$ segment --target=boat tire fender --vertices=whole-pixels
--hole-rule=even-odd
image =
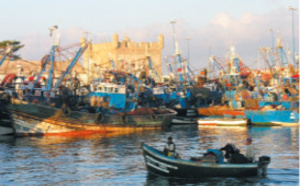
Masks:
[[[95,122],[95,123],[99,124],[103,123],[104,119],[104,114],[102,113],[98,113],[97,115],[96,113]]]
[[[65,115],[70,115],[71,113],[71,109],[67,106],[65,107],[63,107],[62,110]]]
[[[0,96],[0,102],[2,102],[4,104],[9,104],[11,100],[11,96],[7,93],[2,93]]]

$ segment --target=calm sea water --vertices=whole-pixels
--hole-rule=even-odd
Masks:
[[[62,137],[37,137],[15,138],[12,136],[0,136],[0,185],[38,185],[42,184],[57,185],[230,185],[299,185],[299,127],[255,127],[251,128],[243,127],[220,127],[176,126],[167,131],[151,131],[140,133],[110,136],[96,135],[78,138]],[[172,136],[178,151],[182,157],[199,156],[208,148],[219,148],[229,142],[233,143],[244,153],[246,148],[245,141],[248,135],[252,136],[256,151],[257,157],[261,155],[269,155],[271,158],[271,163],[266,177],[235,178],[211,178],[196,180],[179,179],[156,176],[147,172],[142,154],[141,145],[141,141],[153,146],[162,149],[168,136]]]

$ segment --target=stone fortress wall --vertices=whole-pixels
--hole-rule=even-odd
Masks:
[[[105,68],[109,70],[112,69],[112,65],[109,60],[114,60],[117,70],[128,72],[141,67],[144,64],[146,69],[149,63],[145,59],[148,54],[150,56],[159,75],[162,75],[162,50],[164,47],[164,36],[159,34],[157,42],[133,42],[126,36],[123,41],[119,41],[119,36],[115,33],[112,38],[112,42],[93,44],[87,50],[84,54],[84,68],[88,70],[92,76],[98,75],[100,69]]]

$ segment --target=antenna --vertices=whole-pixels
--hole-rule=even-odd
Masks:
[[[52,39],[52,45],[54,46],[58,46],[59,44],[60,36],[60,32],[58,31],[58,27],[59,26],[55,25],[49,28],[50,32],[50,36]]]
[[[176,52],[176,44],[177,41],[175,28],[176,20],[172,20],[169,22],[172,26],[173,34],[173,38],[174,46],[175,48],[174,48]]]

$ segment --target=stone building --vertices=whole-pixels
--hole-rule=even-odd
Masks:
[[[115,70],[119,70],[127,72],[132,72],[135,70],[142,70],[139,68],[148,68],[148,63],[145,56],[150,56],[159,75],[162,76],[162,50],[164,47],[164,36],[160,34],[157,42],[133,42],[126,36],[123,41],[119,41],[119,36],[115,33],[112,38],[112,42],[93,44],[87,50],[84,54],[84,66],[89,72],[90,76],[94,78],[102,71],[98,69],[106,69],[108,70],[113,69],[112,63],[109,61],[113,60],[115,65]]]

